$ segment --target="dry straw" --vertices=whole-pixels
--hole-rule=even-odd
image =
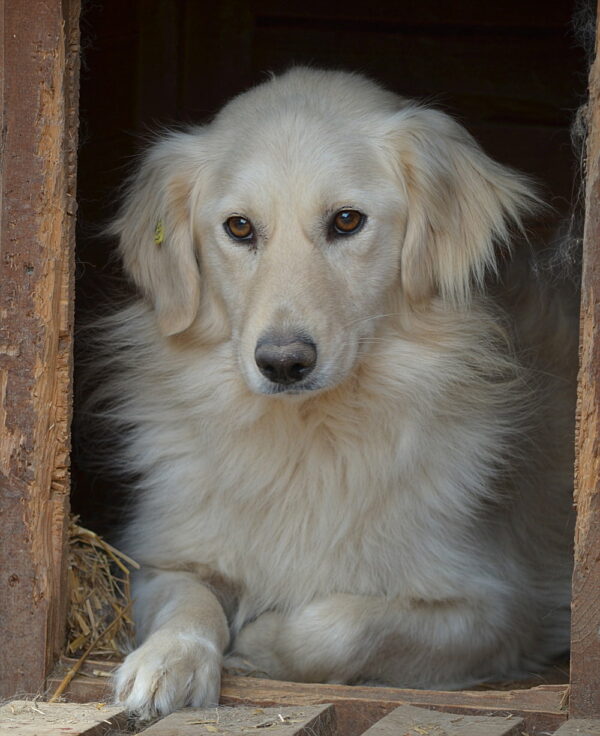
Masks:
[[[71,657],[78,657],[77,661],[70,669],[50,700],[51,702],[59,698],[87,658],[112,660],[120,659],[126,651],[133,634],[133,622],[131,616],[130,568],[140,568],[137,563],[92,531],[79,526],[77,517],[73,517],[70,525],[68,580],[69,595],[67,621],[66,654]]]
[[[51,699],[58,699],[87,658],[114,660],[120,659],[127,650],[133,635],[133,622],[131,616],[130,569],[140,567],[137,563],[92,531],[79,526],[77,517],[73,517],[70,525],[68,580],[69,595],[65,654],[78,658]]]
[[[66,655],[77,657],[94,645],[90,652],[94,658],[119,658],[126,650],[133,632],[133,623],[128,611],[131,605],[130,582],[130,568],[140,568],[137,563],[93,532],[78,525],[75,517],[70,527],[68,581],[69,597],[69,607],[67,619],[67,636]]]

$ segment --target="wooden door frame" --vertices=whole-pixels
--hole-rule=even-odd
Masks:
[[[600,37],[600,6],[599,2],[596,31],[596,56],[589,76],[588,133],[586,160],[586,187],[580,330],[580,365],[578,389],[575,483],[575,500],[577,508],[577,521],[575,541],[575,561],[572,596],[571,667],[570,714],[576,717],[600,717],[600,60],[598,52],[598,41]]]
[[[79,42],[79,0],[0,0],[0,199],[0,525],[0,697],[39,691],[63,646],[66,605],[67,530],[69,517],[69,466],[72,370],[74,229],[76,207],[75,186],[77,159]]]
[[[76,156],[78,118],[79,20],[80,0],[0,0],[0,151],[3,157],[0,172],[0,284],[0,523],[0,619],[0,697],[39,691],[62,648],[65,616],[69,471],[68,464],[72,380],[73,284]],[[600,66],[597,59],[591,70],[581,330],[581,366],[579,384],[576,482],[577,522],[573,602],[570,714],[580,717],[600,716],[600,333]],[[371,699],[361,690],[359,701],[364,702],[423,702],[434,708],[459,710],[472,707],[473,693],[457,694],[376,689]],[[227,702],[243,701],[243,690],[257,698],[260,686],[227,680],[224,695]],[[540,714],[552,692],[562,700],[567,689],[545,689],[506,703],[527,702],[530,712],[538,697]],[[268,697],[307,698],[307,689],[320,686],[297,685],[295,690],[273,684]],[[336,694],[324,685],[322,695],[355,701],[360,691],[346,687]],[[487,692],[480,702],[504,702],[506,696]],[[72,697],[93,687],[88,678],[87,685],[73,686]],[[312,701],[318,700],[321,692],[311,690]],[[106,679],[95,688],[105,693]],[[561,714],[555,702],[552,718]]]

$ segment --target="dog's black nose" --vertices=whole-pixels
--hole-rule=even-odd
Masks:
[[[302,380],[315,368],[317,357],[317,349],[313,342],[297,335],[287,337],[280,336],[264,338],[258,342],[255,352],[255,361],[262,374],[272,382],[280,384],[293,384]]]

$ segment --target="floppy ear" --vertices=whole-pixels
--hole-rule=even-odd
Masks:
[[[408,220],[401,258],[401,274],[403,289],[411,301],[418,302],[437,294],[457,304],[468,300],[473,286],[482,286],[486,271],[496,271],[495,244],[510,246],[510,231],[515,227],[522,231],[522,215],[538,208],[541,203],[527,178],[495,162],[487,156],[465,129],[444,113],[419,106],[409,106],[395,115],[386,138],[393,147],[392,154],[397,175],[401,178],[408,203]]]
[[[202,167],[200,158],[202,146],[201,133],[177,133],[170,134],[156,143],[144,154],[140,168],[130,183],[121,211],[111,227],[111,232],[119,236],[119,248],[125,270],[154,307],[160,331],[166,336],[180,333],[190,326],[197,313],[200,295],[200,278],[191,224],[190,197]]]

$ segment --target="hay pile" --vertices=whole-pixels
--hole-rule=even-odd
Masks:
[[[60,699],[87,658],[111,660],[119,660],[127,651],[133,636],[133,624],[131,613],[130,568],[140,568],[136,562],[112,546],[94,532],[79,526],[77,517],[72,517],[69,538],[68,586],[69,594],[67,617],[65,654],[78,659],[68,671],[48,702],[53,703]]]
[[[131,618],[130,569],[140,567],[137,563],[109,544],[94,532],[80,526],[75,516],[71,521],[69,545],[68,585],[69,593],[66,644],[66,654],[72,657],[102,659],[118,659],[126,652],[133,635],[133,622]]]

